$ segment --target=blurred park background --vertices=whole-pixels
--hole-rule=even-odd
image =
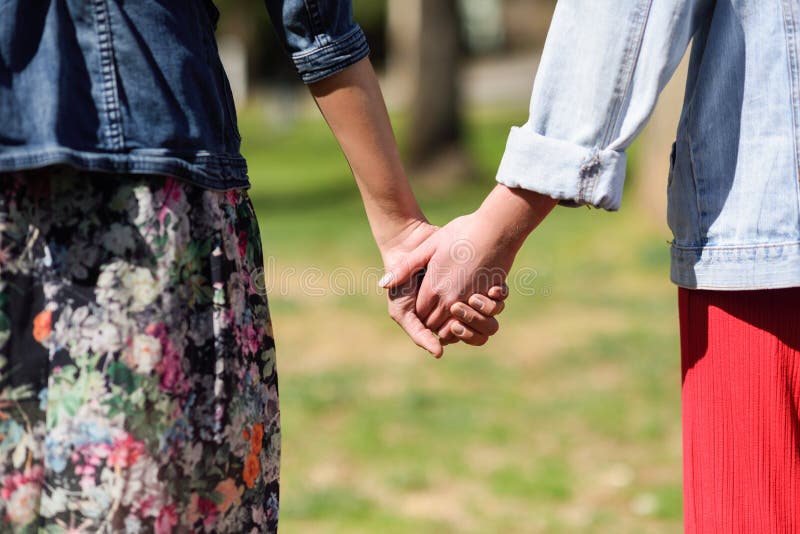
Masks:
[[[622,211],[613,214],[587,209],[559,208],[534,234],[519,255],[510,279],[511,294],[500,332],[486,347],[448,346],[444,360],[436,361],[415,347],[385,313],[385,297],[373,286],[381,266],[350,172],[334,140],[277,43],[261,0],[218,0],[222,16],[217,36],[239,109],[239,124],[267,257],[267,280],[278,347],[283,426],[281,531],[285,533],[669,533],[681,531],[680,382],[675,288],[669,283],[669,235],[664,218],[668,158],[682,95],[682,75],[675,76],[648,128],[630,152],[628,181]],[[355,17],[367,33],[414,187],[429,219],[438,225],[476,208],[492,186],[510,126],[525,123],[531,86],[555,2],[551,0],[355,0]]]

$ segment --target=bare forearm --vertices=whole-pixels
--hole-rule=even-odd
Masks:
[[[556,206],[558,201],[552,198],[529,190],[518,188],[512,188],[499,184],[491,191],[478,210],[481,214],[481,218],[497,232],[498,239],[503,241],[502,245],[509,247],[516,252],[522,245],[528,236]]]
[[[376,76],[368,59],[365,59],[326,79],[311,85],[310,90],[342,149],[350,165],[364,201],[365,209],[377,243],[380,247],[412,223],[424,219],[404,172],[386,108]]]

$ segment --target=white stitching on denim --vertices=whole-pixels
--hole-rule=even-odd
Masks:
[[[124,147],[120,105],[118,96],[117,77],[113,46],[113,42],[109,7],[106,0],[95,0],[94,5],[95,24],[97,32],[102,84],[102,107],[105,122],[104,131],[108,148],[118,150]]]
[[[798,46],[796,34],[796,19],[794,14],[793,3],[788,0],[783,0],[782,5],[784,16],[784,27],[786,35],[787,57],[787,65],[790,85],[789,89],[792,100],[792,113],[794,156],[795,163],[794,167],[795,173],[795,181],[796,187],[800,179],[800,150],[798,137],[799,133],[800,109],[800,86],[800,72],[798,72]],[[798,195],[798,202],[800,202],[800,195]]]
[[[314,0],[304,0],[304,5],[306,9],[313,34],[314,41],[323,46],[328,42],[321,19],[318,2]]]
[[[630,89],[642,44],[653,0],[641,0],[632,22],[639,25],[637,35],[627,43],[624,61],[615,88],[621,89],[615,97],[609,115],[610,120],[606,125],[606,129],[601,139],[600,147],[607,147],[612,140],[611,138],[618,128],[625,102],[628,98]]]

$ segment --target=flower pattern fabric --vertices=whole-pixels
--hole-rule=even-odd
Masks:
[[[0,532],[118,532],[133,533],[212,532],[259,533],[277,530],[279,484],[280,430],[274,344],[264,284],[261,242],[253,208],[245,191],[209,191],[166,177],[80,173],[62,168],[0,175]]]

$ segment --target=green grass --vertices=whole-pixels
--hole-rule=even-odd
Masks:
[[[343,296],[330,290],[327,277],[346,268],[358,273],[381,266],[348,168],[321,119],[305,119],[284,131],[271,130],[252,109],[244,112],[240,123],[253,181],[252,196],[262,227],[274,324],[278,346],[283,422],[282,533],[564,532],[665,533],[681,530],[679,367],[674,287],[668,283],[668,248],[663,231],[627,197],[620,214],[560,207],[534,234],[519,255],[511,280],[512,292],[499,334],[484,348],[451,347],[442,361],[434,361],[415,348],[385,314],[384,298],[368,284],[356,284],[357,295]],[[475,113],[468,122],[468,147],[485,179],[450,192],[420,193],[423,209],[435,224],[475,208],[489,189],[510,125],[521,121],[524,110]],[[316,281],[300,279],[317,272]],[[301,291],[303,284],[320,295]],[[518,294],[523,281],[528,295]]]

